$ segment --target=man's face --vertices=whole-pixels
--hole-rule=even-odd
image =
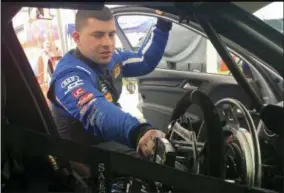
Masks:
[[[73,37],[79,49],[84,56],[90,59],[98,64],[108,64],[111,60],[113,52],[115,48],[115,24],[113,19],[107,21],[103,21],[93,18],[89,18],[82,27],[79,32],[74,32]]]

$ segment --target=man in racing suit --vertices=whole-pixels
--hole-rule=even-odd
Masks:
[[[84,11],[79,10],[76,15],[75,27],[75,31],[72,36],[77,45],[77,48],[68,52],[57,65],[52,77],[48,93],[48,97],[52,104],[52,110],[59,133],[61,137],[70,139],[84,144],[91,145],[101,140],[110,141],[116,141],[136,150],[143,155],[147,156],[152,153],[154,145],[152,139],[156,136],[163,137],[164,133],[152,127],[150,123],[145,120],[140,120],[121,110],[117,102],[121,93],[123,77],[134,77],[144,75],[153,71],[158,64],[162,57],[165,49],[172,24],[166,21],[158,19],[156,26],[148,40],[142,46],[137,53],[129,51],[115,51],[115,23],[111,12],[106,6],[103,10]]]

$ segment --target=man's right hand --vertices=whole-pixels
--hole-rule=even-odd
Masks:
[[[162,132],[162,131],[154,129],[150,129],[152,130],[147,131],[140,139],[138,143],[137,150],[137,151],[141,156],[145,156],[146,157],[152,154],[154,154],[154,146],[155,146],[154,142],[154,138],[157,137],[165,137],[165,133]]]

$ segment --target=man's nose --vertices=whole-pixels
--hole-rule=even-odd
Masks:
[[[109,46],[107,47],[111,46],[112,42],[110,37],[107,35],[103,38],[102,43],[103,46]]]

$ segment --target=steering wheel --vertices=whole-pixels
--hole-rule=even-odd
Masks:
[[[200,173],[215,177],[232,181],[233,178],[236,183],[252,186],[261,186],[261,157],[259,144],[256,132],[256,128],[252,118],[249,112],[243,104],[237,100],[229,98],[223,99],[214,104],[208,96],[199,90],[189,90],[177,103],[172,115],[167,136],[167,141],[160,140],[160,144],[156,144],[157,147],[161,147],[162,151],[166,152],[175,153],[176,157],[180,157],[182,150],[186,150],[190,152],[191,160],[191,164],[187,165],[194,172],[199,173],[199,163],[200,155],[204,154],[205,169]],[[207,138],[204,143],[199,143],[190,121],[189,130],[182,125],[185,119],[186,110],[193,104],[198,105],[202,111],[204,116],[204,120],[202,124],[205,127],[200,127],[198,133],[205,132]],[[247,125],[248,130],[243,128],[243,122]],[[240,116],[244,121],[239,121]],[[188,155],[183,154],[184,157],[188,157]],[[178,169],[177,164],[174,166]],[[175,160],[180,161],[180,158]]]
[[[211,176],[223,179],[225,178],[225,142],[221,122],[218,113],[217,109],[214,104],[208,96],[202,92],[198,90],[189,90],[177,103],[175,108],[173,111],[171,118],[171,122],[169,130],[170,130],[167,137],[171,141],[173,133],[177,128],[181,131],[182,130],[178,121],[177,120],[184,115],[186,111],[191,105],[195,104],[199,106],[203,112],[204,118],[204,123],[206,130],[207,141],[203,150],[206,155],[204,159],[206,163],[206,173]],[[195,151],[194,155],[200,153]],[[195,132],[191,131],[193,134]]]

